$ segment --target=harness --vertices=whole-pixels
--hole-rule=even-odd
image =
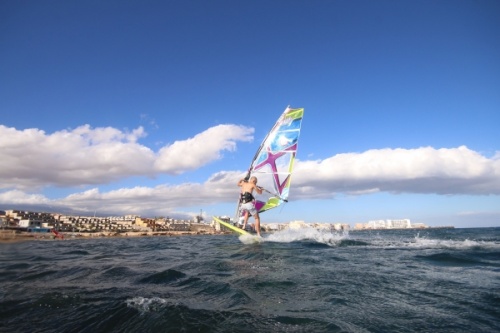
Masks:
[[[254,199],[253,195],[249,192],[243,192],[245,193],[241,193],[240,197],[240,201],[243,203],[247,203],[253,201]]]

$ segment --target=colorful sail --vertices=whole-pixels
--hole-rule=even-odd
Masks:
[[[264,188],[267,198],[263,200],[259,197],[256,203],[256,208],[261,212],[277,207],[288,200],[291,182],[291,177],[297,150],[299,137],[304,110],[303,108],[295,109],[287,107],[276,123],[261,144],[252,161],[246,177],[256,176],[258,180],[258,185]],[[242,213],[238,206],[237,214],[239,218]]]

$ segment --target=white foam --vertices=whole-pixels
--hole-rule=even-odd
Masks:
[[[264,240],[264,238],[254,235],[241,235],[240,237],[239,235],[239,240],[243,243],[248,245],[249,244],[262,243]]]
[[[301,228],[297,229],[287,229],[275,232],[264,239],[266,241],[287,243],[297,241],[309,240],[324,244],[331,246],[337,246],[345,239],[349,237],[348,233],[338,233],[332,232],[328,230],[321,230],[313,228]]]
[[[157,297],[149,298],[139,297],[135,297],[131,299],[127,299],[126,302],[127,306],[133,308],[137,309],[139,312],[144,313],[152,311],[155,311],[167,304],[168,302],[167,300],[162,298]]]
[[[500,244],[498,243],[487,241],[478,241],[466,239],[464,240],[452,240],[434,239],[430,239],[417,235],[414,242],[410,243],[410,247],[427,248],[436,248],[459,249],[481,248],[490,249],[500,248]]]
[[[474,248],[489,249],[496,249],[500,248],[500,243],[492,241],[479,241],[466,239],[462,240],[442,239],[423,237],[417,234],[414,238],[386,238],[380,234],[372,238],[367,237],[362,240],[368,243],[368,246],[387,248],[418,248],[423,249],[427,248],[434,249],[470,249]]]

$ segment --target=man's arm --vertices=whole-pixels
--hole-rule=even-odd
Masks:
[[[263,188],[259,186],[255,185],[254,186],[255,189],[258,194],[262,194],[263,192]]]

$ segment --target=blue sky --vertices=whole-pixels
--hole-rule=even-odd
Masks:
[[[0,9],[0,208],[123,215],[191,217],[203,211],[204,217],[233,214],[239,190],[236,185],[264,136],[287,106],[306,108],[289,203],[262,216],[263,223],[292,221],[357,223],[377,219],[409,218],[412,222],[463,227],[500,226],[500,20],[500,2],[490,1],[215,1],[2,1]]]

